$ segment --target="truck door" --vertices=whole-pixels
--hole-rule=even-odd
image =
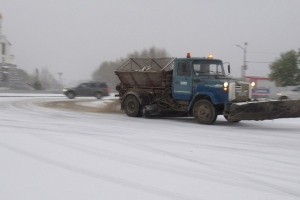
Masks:
[[[186,100],[190,100],[192,93],[192,85],[191,68],[190,63],[185,61],[183,61],[177,63],[177,68],[175,68],[175,74],[173,77],[173,98],[175,99]]]

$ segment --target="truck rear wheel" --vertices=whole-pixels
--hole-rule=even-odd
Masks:
[[[141,107],[138,100],[135,96],[132,95],[128,95],[130,96],[127,96],[124,102],[124,109],[127,115],[131,117],[136,117],[141,115],[141,110],[140,106]]]
[[[217,114],[215,109],[212,103],[209,101],[205,99],[203,99],[196,102],[193,108],[193,114],[194,118],[199,122],[197,123],[209,125],[215,122],[217,117]]]

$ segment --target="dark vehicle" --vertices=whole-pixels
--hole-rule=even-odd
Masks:
[[[109,96],[109,93],[110,89],[105,82],[90,82],[88,83],[83,83],[74,88],[65,88],[63,89],[63,93],[70,99],[72,99],[76,97],[77,96],[87,96],[85,97],[93,96],[97,98],[97,99],[101,99],[104,96]]]

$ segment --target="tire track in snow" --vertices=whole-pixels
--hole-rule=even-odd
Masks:
[[[170,199],[179,200],[201,200],[200,198],[192,197],[170,191],[157,188],[143,184],[116,177],[86,169],[82,168],[62,162],[57,161],[43,157],[39,155],[29,152],[19,148],[17,148],[11,145],[8,145],[2,142],[0,142],[0,146],[5,149],[12,152],[28,157],[37,161],[45,163],[56,167],[70,171],[87,176],[98,179],[127,187],[145,192],[168,198]]]
[[[136,149],[158,154],[162,155],[166,155],[174,158],[183,160],[197,164],[204,165],[229,176],[233,176],[239,180],[239,184],[243,185],[243,180],[246,180],[250,182],[255,183],[259,185],[279,191],[298,197],[300,197],[300,194],[296,191],[281,187],[252,177],[248,175],[250,173],[244,172],[238,172],[231,169],[226,169],[222,167],[215,166],[215,165],[202,162],[192,159],[183,157],[174,153],[167,151],[162,150],[145,145],[137,144],[133,145],[130,139],[127,141],[120,137],[116,137],[108,136],[110,137],[105,137],[105,141],[113,142],[117,142],[122,144],[128,147],[129,146]],[[195,170],[187,176],[187,172],[182,171],[182,169],[178,169],[174,170],[174,166],[168,166],[172,168],[166,169],[159,167],[155,166],[149,167],[151,166],[145,166],[148,164],[144,164],[140,162],[124,159],[120,159],[124,162],[131,164],[145,167],[154,169],[162,171],[168,170],[172,170],[175,175],[177,172],[185,176],[192,177],[196,175],[195,177],[201,178],[205,179],[209,181],[212,180],[208,177],[202,176]],[[91,134],[86,134],[80,132],[76,134],[92,136],[94,140],[95,139],[103,140],[104,139],[101,135],[101,138],[97,137],[99,135]],[[219,183],[225,183],[233,185],[238,186],[238,185],[227,180],[219,177]],[[105,157],[109,159],[113,159],[109,154],[103,157]],[[71,145],[62,144],[62,146],[69,146]],[[33,135],[38,136],[38,133]],[[210,177],[213,174],[209,174]],[[216,174],[212,176],[217,176]],[[118,160],[118,158],[114,159]],[[171,171],[168,172],[172,173]],[[76,149],[79,150],[79,148]]]
[[[188,159],[177,154],[171,153],[173,152],[166,151],[159,149],[147,146],[148,145],[144,145],[138,144],[139,145],[134,144],[134,146],[131,141],[130,144],[127,140],[128,145],[132,145],[132,147],[140,150],[142,149],[148,152],[154,152],[158,154],[168,155],[168,156],[176,158],[185,160],[189,162],[193,162],[199,164],[203,164],[208,165],[210,164],[199,162],[198,160]],[[299,197],[299,193],[295,192],[296,191],[291,191],[284,188],[279,187],[273,184],[270,184],[263,181],[258,180],[243,174],[236,174],[236,172],[228,171],[228,173],[233,173],[233,174],[243,178],[244,180],[248,180],[252,182],[258,183],[258,184],[278,190],[292,195]],[[118,142],[124,144],[126,144],[126,140],[125,143],[124,142],[124,138],[120,137],[115,137],[113,138],[111,137],[105,138],[111,140],[111,139],[116,140],[123,140]],[[22,103],[21,103],[18,105],[21,110],[22,108]],[[223,169],[218,169],[223,171],[225,170]],[[94,135],[89,135],[92,136],[96,136]],[[33,114],[36,112],[32,112]],[[116,142],[117,142],[117,141],[113,141]]]

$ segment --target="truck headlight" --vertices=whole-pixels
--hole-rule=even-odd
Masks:
[[[226,91],[228,90],[229,83],[228,82],[224,82],[223,85],[223,90]]]
[[[66,92],[68,90],[65,88],[61,91]]]
[[[224,82],[223,85],[224,89],[226,87],[227,88],[229,84],[228,82]]]

